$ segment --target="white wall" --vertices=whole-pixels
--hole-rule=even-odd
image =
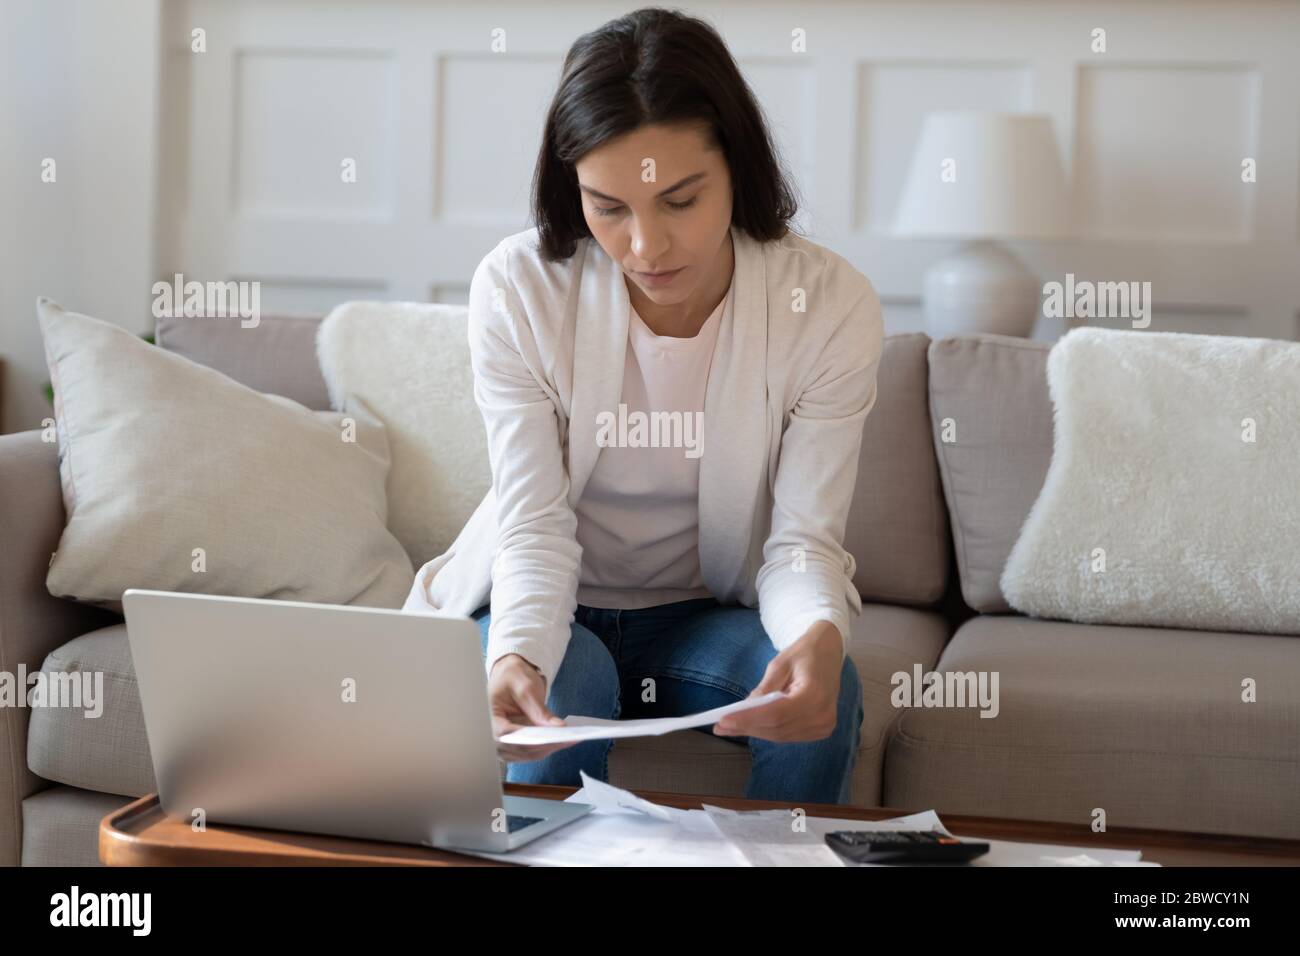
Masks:
[[[34,305],[38,294],[140,332],[152,328],[150,284],[157,264],[154,244],[157,186],[159,0],[1,0],[0,7],[0,253],[0,355],[4,361],[3,414],[0,431],[15,431],[35,427],[52,411],[41,391],[48,377]],[[42,162],[47,157],[55,159],[56,182],[41,182]]]
[[[21,112],[19,169],[35,177],[34,157],[58,148],[82,163],[80,192],[21,193],[18,292],[4,284],[0,351],[20,359],[24,379],[9,386],[8,427],[29,427],[38,381],[44,377],[30,304],[39,291],[142,331],[148,324],[148,286],[155,277],[261,280],[264,310],[320,311],[351,297],[462,301],[473,267],[498,238],[527,226],[527,197],[542,118],[565,50],[577,35],[634,6],[601,2],[417,2],[413,0],[138,0],[103,3],[19,3],[41,11],[28,31],[43,48],[24,65],[46,84],[37,94],[0,90],[0,108]],[[1153,329],[1300,338],[1300,4],[1283,0],[1210,3],[1161,0],[799,3],[754,1],[681,5],[717,24],[765,106],[807,201],[802,229],[850,258],[881,290],[890,332],[919,327],[920,276],[950,244],[893,239],[887,229],[921,117],[927,109],[969,107],[1048,113],[1076,187],[1077,239],[1012,245],[1044,279],[1144,280],[1153,283]],[[343,156],[357,158],[360,180],[344,186],[337,175]],[[65,35],[61,18],[72,9],[96,28]],[[1259,182],[1240,183],[1240,159],[1257,159]],[[807,31],[808,52],[792,53],[789,36],[796,27]],[[1107,53],[1089,49],[1094,27],[1107,30]],[[1041,319],[1035,337],[1056,338],[1060,321]],[[207,53],[192,53],[190,30],[206,30]],[[491,30],[506,30],[507,53],[491,52]],[[153,44],[161,44],[162,72],[154,78]]]

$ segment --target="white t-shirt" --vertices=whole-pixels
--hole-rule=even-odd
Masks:
[[[631,609],[711,596],[701,577],[698,550],[698,496],[700,455],[704,453],[702,427],[707,380],[720,325],[731,309],[733,296],[731,287],[694,338],[659,336],[631,309],[621,402],[617,419],[607,417],[597,439],[603,446],[575,511],[577,518],[576,539],[584,550],[576,602],[593,607]]]

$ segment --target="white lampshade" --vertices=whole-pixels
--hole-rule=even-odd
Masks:
[[[895,218],[894,231],[896,235],[931,238],[1050,238],[1064,235],[1068,218],[1066,183],[1049,116],[965,111],[928,112],[925,117]],[[945,177],[946,170],[956,174]]]

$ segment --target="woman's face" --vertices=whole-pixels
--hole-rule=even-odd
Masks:
[[[711,147],[705,127],[681,124],[645,126],[592,150],[575,165],[586,221],[594,239],[653,303],[666,306],[686,303],[697,293],[717,285],[715,273],[730,253],[725,249],[732,215],[732,186],[728,166],[722,152]],[[658,279],[646,273],[673,273]]]

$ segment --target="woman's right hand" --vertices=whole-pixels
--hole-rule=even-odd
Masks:
[[[539,671],[525,659],[516,653],[501,657],[494,665],[488,679],[488,692],[494,737],[499,738],[521,727],[530,726],[563,725],[564,721],[549,710],[545,704],[546,695],[545,680]],[[497,744],[499,757],[508,762],[532,762],[571,746],[576,742],[537,745]]]

